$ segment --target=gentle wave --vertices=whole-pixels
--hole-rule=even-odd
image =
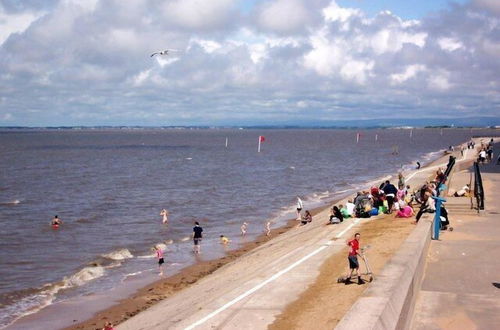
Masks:
[[[87,266],[81,269],[72,275],[64,277],[62,281],[55,283],[49,283],[37,289],[33,290],[37,292],[29,294],[20,298],[12,304],[2,306],[0,310],[0,327],[4,327],[14,322],[18,319],[24,316],[35,313],[53,303],[58,293],[62,290],[78,287],[82,286],[105,275],[107,269],[117,267],[121,265],[123,260],[128,259],[133,257],[129,250],[124,248],[116,250],[107,254],[103,254],[101,257],[109,260],[98,259]]]
[[[113,260],[123,260],[127,259],[132,258],[134,257],[129,250],[124,248],[125,249],[120,249],[107,254],[103,254],[102,257],[107,258]]]
[[[21,203],[21,201],[16,199],[16,200],[8,202],[4,202],[0,203],[0,205],[7,206],[13,206],[17,205]]]

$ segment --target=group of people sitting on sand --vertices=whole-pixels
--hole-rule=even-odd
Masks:
[[[427,182],[418,189],[412,192],[409,185],[405,185],[405,181],[403,175],[399,172],[398,179],[398,187],[394,186],[388,179],[378,187],[374,186],[368,191],[359,191],[354,199],[349,199],[346,205],[334,205],[330,211],[329,224],[337,224],[342,222],[347,218],[367,218],[381,214],[390,214],[395,212],[396,218],[409,218],[415,215],[414,207],[416,203],[420,205],[418,213],[417,211],[415,225],[419,221],[423,213],[431,213],[435,212],[435,203],[432,196],[438,196],[438,190],[442,189],[443,185],[446,180],[446,176],[442,169],[438,169],[434,178],[432,181]],[[443,230],[449,223],[446,208],[442,206],[442,220]],[[470,187],[467,185],[455,193],[461,196],[469,193]]]
[[[396,217],[402,217],[407,218],[413,216],[413,209],[411,204],[412,200],[410,186],[405,184],[403,175],[400,173],[398,179],[398,187],[394,186],[388,179],[378,187],[374,186],[368,191],[359,191],[354,199],[349,199],[346,205],[333,206],[331,210],[330,219],[330,223],[334,224],[342,222],[346,218],[352,217],[363,218],[368,218],[382,213],[389,214],[396,212]]]

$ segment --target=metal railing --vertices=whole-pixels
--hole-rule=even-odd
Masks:
[[[480,210],[484,210],[484,192],[481,174],[480,171],[478,162],[474,162],[474,195],[476,199],[478,211]]]
[[[444,173],[445,177],[445,178],[443,182],[439,182],[436,188],[437,194],[438,197],[440,194],[440,186],[446,182],[454,166],[456,161],[456,157],[452,156],[449,157],[449,163],[448,161],[447,167]]]

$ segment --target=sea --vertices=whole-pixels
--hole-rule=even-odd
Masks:
[[[223,129],[125,128],[117,129],[0,130],[0,327],[15,326],[15,321],[28,314],[35,315],[48,306],[112,290],[118,286],[126,286],[129,278],[142,278],[151,282],[157,279],[157,265],[152,248],[156,243],[164,247],[167,274],[175,273],[199,260],[192,252],[191,232],[194,222],[198,221],[205,230],[201,256],[206,260],[224,256],[227,252],[219,243],[219,236],[223,234],[233,240],[230,249],[238,248],[245,241],[239,236],[242,222],[248,222],[248,240],[262,234],[267,222],[274,228],[284,225],[287,219],[293,218],[297,196],[303,200],[306,209],[329,205],[334,200],[381,181],[389,175],[415,168],[416,161],[424,164],[442,155],[444,150],[467,141],[474,135],[499,135],[498,130],[460,128],[334,129]],[[64,223],[58,230],[48,224],[56,214]],[[163,208],[169,211],[169,224],[163,224],[160,213]],[[264,137],[259,153],[257,149],[260,135]]]

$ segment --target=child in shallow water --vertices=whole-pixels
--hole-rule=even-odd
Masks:
[[[160,246],[156,245],[154,247],[158,261],[159,276],[161,276],[163,275],[164,253]]]
[[[225,236],[223,235],[220,235],[220,240],[221,244],[226,245],[231,241]]]

